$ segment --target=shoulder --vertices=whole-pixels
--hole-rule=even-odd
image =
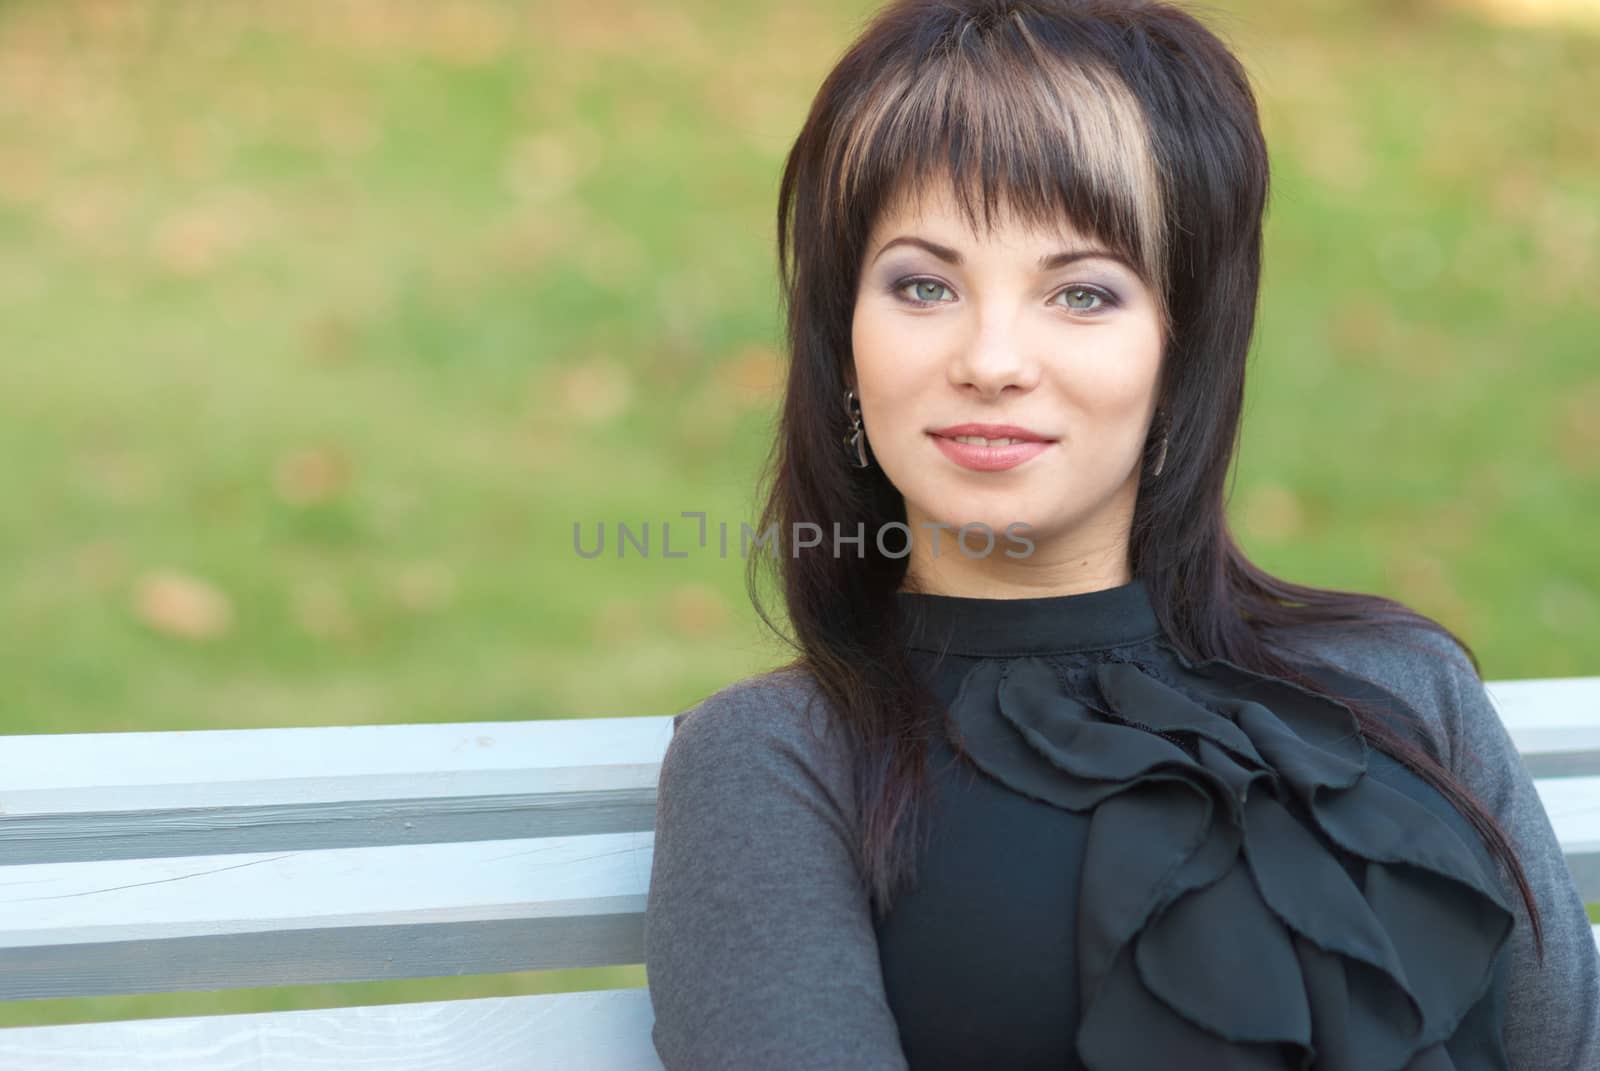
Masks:
[[[662,785],[691,778],[712,780],[732,791],[772,792],[802,787],[809,792],[821,791],[842,808],[849,801],[848,752],[827,700],[810,672],[801,667],[786,666],[730,683],[673,718],[673,734],[662,762]]]
[[[675,731],[684,731],[691,722],[695,726],[721,725],[730,717],[768,724],[787,725],[796,720],[799,712],[814,705],[820,691],[812,675],[803,668],[791,665],[767,671],[727,684],[674,717]]]
[[[826,701],[810,672],[788,665],[730,683],[673,718],[673,745],[686,740],[734,749],[757,749],[783,743],[798,745],[830,738],[832,726]]]
[[[1480,678],[1466,652],[1451,638],[1419,624],[1386,624],[1370,626],[1309,626],[1272,636],[1270,644],[1297,660],[1319,662],[1367,683],[1394,697],[1423,720],[1424,728],[1439,746],[1441,759],[1451,768],[1456,767],[1468,719],[1496,718]]]

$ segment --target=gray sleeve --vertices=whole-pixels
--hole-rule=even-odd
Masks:
[[[1541,913],[1545,954],[1542,966],[1536,956],[1530,923],[1521,897],[1508,881],[1504,883],[1517,919],[1511,943],[1512,975],[1504,1034],[1510,1066],[1515,1071],[1600,1071],[1600,954],[1577,886],[1528,771],[1475,670],[1463,652],[1447,638],[1420,629],[1406,630],[1403,639],[1387,628],[1358,643],[1323,643],[1315,653],[1405,700],[1437,730],[1448,766],[1468,792],[1494,816],[1514,846]]]
[[[853,804],[843,753],[809,725],[804,703],[811,693],[791,670],[732,684],[677,718],[660,773],[653,861],[645,924],[646,975],[655,1017],[652,1036],[657,1053],[668,1071],[732,1069],[902,1071],[907,1067],[894,1018],[886,1000],[869,900],[853,851]]]

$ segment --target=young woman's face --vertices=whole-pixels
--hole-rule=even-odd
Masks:
[[[969,228],[950,191],[915,205],[903,200],[883,213],[869,237],[853,315],[854,375],[870,454],[903,496],[913,536],[909,570],[949,592],[1105,585],[1126,582],[1128,536],[1141,473],[1141,452],[1152,421],[1164,342],[1156,298],[1132,268],[1063,224],[1057,232],[1025,228],[1006,212],[983,238]],[[939,531],[937,559],[933,554],[934,523],[982,524],[996,535],[994,550],[979,558],[961,551],[951,531]],[[964,445],[951,439],[967,424],[1012,426],[1022,430],[976,429],[984,438],[1020,436],[1039,440],[1014,446]],[[1028,557],[1007,557],[1025,549],[1004,535],[1014,521],[1035,545]],[[973,529],[965,545],[974,556],[984,550],[983,530]]]

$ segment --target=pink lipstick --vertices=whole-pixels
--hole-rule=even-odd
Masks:
[[[929,433],[940,450],[955,463],[974,471],[1001,471],[1013,468],[1047,450],[1057,440],[1015,425],[1001,425],[968,423],[934,430]],[[989,442],[964,442],[959,439],[983,439]],[[995,440],[1013,440],[1007,443]]]

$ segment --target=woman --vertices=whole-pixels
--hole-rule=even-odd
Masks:
[[[778,229],[792,360],[761,530],[777,524],[782,554],[751,559],[752,597],[764,562],[775,561],[799,656],[789,666],[727,687],[678,719],[662,772],[645,942],[657,1050],[668,1068],[1494,1069],[1600,1068],[1600,965],[1582,904],[1547,817],[1465,650],[1445,628],[1388,599],[1296,586],[1254,568],[1230,538],[1223,510],[1258,288],[1268,164],[1253,97],[1237,59],[1194,18],[1167,4],[1094,0],[902,0],[883,9],[824,82],[783,173]],[[834,538],[787,541],[808,523]]]

